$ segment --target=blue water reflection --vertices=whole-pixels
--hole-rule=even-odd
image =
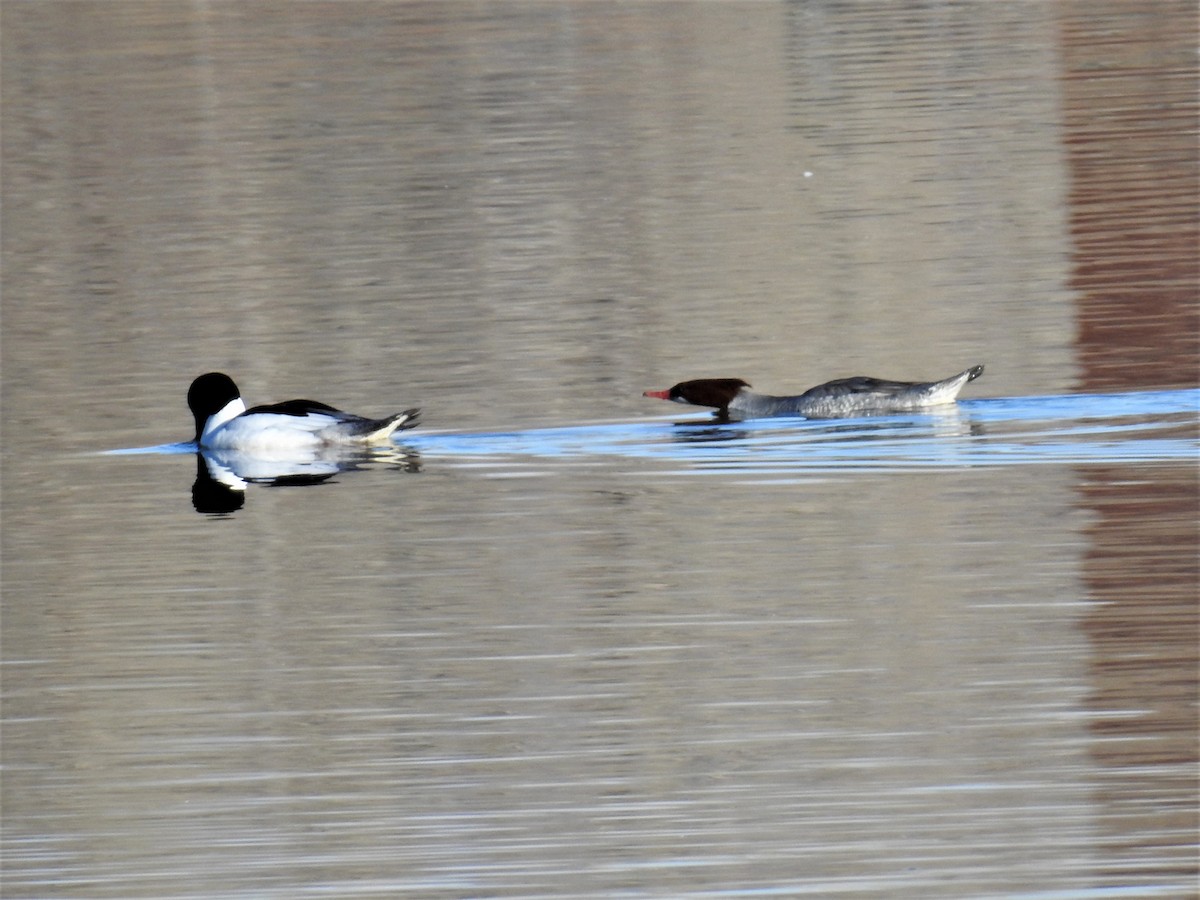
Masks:
[[[935,411],[831,421],[784,418],[725,423],[704,415],[681,421],[659,419],[635,423],[605,423],[488,433],[421,432],[405,434],[405,443],[386,452],[294,461],[253,459],[240,455],[204,453],[198,476],[238,492],[248,484],[319,483],[336,474],[386,462],[414,472],[417,459],[484,468],[560,460],[583,461],[590,457],[623,457],[664,462],[683,472],[734,472],[781,476],[837,470],[875,470],[1052,463],[1172,462],[1197,458],[1200,389],[1125,393],[969,400]],[[193,444],[170,444],[111,452],[120,454],[196,452]]]
[[[673,462],[692,472],[735,471],[781,475],[842,469],[899,469],[953,466],[987,466],[1021,464],[1179,461],[1197,457],[1196,427],[1200,390],[1176,390],[1109,395],[1082,395],[972,400],[934,412],[829,421],[784,418],[722,424],[705,415],[684,421],[603,424],[483,434],[426,433],[409,436],[408,443],[427,457],[480,461],[503,458],[512,463],[521,458],[555,459],[614,455]]]

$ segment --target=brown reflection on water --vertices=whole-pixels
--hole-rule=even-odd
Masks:
[[[1062,20],[1065,146],[1071,179],[1069,212],[1074,243],[1072,286],[1078,290],[1078,355],[1082,389],[1096,391],[1195,386],[1200,326],[1197,301],[1199,235],[1197,220],[1196,70],[1194,63],[1194,3],[1089,2],[1064,3]],[[1094,515],[1082,572],[1093,606],[1081,624],[1093,647],[1091,669],[1092,754],[1108,774],[1096,791],[1113,878],[1153,857],[1166,875],[1195,873],[1198,656],[1200,629],[1196,522],[1200,501],[1195,467],[1091,467],[1080,472],[1079,504]]]
[[[1197,500],[1194,468],[1182,467],[1147,472],[1124,468],[1099,468],[1086,471],[1079,486],[1082,501],[1097,517],[1088,531],[1091,545],[1084,562],[1084,576],[1093,606],[1081,624],[1094,650],[1090,668],[1092,691],[1086,703],[1094,716],[1092,756],[1113,774],[1098,790],[1105,831],[1109,834],[1112,864],[1147,858],[1146,851],[1153,846],[1160,861],[1177,855],[1180,868],[1195,868],[1197,730],[1197,637],[1200,632],[1200,613],[1196,602],[1198,577],[1195,523]]]

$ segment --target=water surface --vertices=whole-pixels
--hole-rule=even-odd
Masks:
[[[522,4],[2,4],[3,51],[3,630],[3,890],[5,897],[1184,897],[1196,889],[1197,442],[1195,62],[1189,3],[1061,2],[1024,4]],[[279,485],[255,472],[224,511],[194,505],[199,473],[184,396],[192,377],[227,370],[254,404],[307,396],[371,416],[422,405],[424,424],[391,450]],[[642,390],[693,377],[741,377],[775,394],[854,374],[925,380],[986,363],[958,407],[921,415],[731,423],[641,397]]]

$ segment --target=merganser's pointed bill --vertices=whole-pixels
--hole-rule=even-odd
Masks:
[[[247,409],[233,380],[223,373],[208,373],[195,379],[188,392],[188,403],[196,424],[196,442],[199,448],[233,450],[249,453],[281,453],[342,445],[368,445],[385,443],[395,431],[416,427],[420,411],[416,408],[380,419],[371,419],[341,411],[320,402],[299,399]]]

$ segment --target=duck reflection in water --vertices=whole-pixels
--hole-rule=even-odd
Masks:
[[[421,471],[420,455],[414,450],[394,445],[389,447],[378,447],[337,455],[315,451],[308,455],[294,454],[287,458],[263,458],[233,451],[203,450],[196,453],[196,477],[192,489],[192,501],[196,512],[209,515],[228,515],[243,507],[247,490],[251,484],[275,487],[315,486],[328,482],[340,473],[360,471],[382,464],[392,470],[413,473]]]
[[[863,443],[905,441],[932,438],[939,439],[983,436],[986,432],[985,426],[956,405],[903,414],[863,411],[853,418],[837,419],[811,419],[803,417],[777,417],[767,422],[761,420],[750,422],[716,411],[709,420],[673,422],[671,437],[673,442],[686,445],[733,443],[809,446],[844,446]]]
[[[731,423],[735,424],[739,421],[714,412],[713,421],[699,424],[695,421],[682,421],[673,423],[673,439],[680,443],[704,443],[736,441],[748,438],[751,432],[748,428],[738,427],[730,427]]]

